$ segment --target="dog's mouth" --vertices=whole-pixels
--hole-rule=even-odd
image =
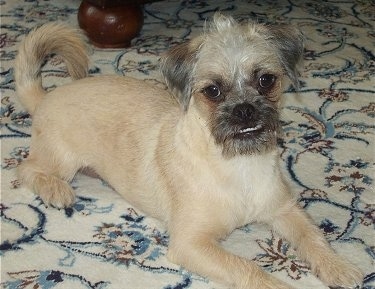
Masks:
[[[211,126],[212,134],[215,140],[216,144],[221,145],[223,150],[223,154],[227,157],[232,157],[236,155],[259,154],[273,150],[277,144],[277,136],[280,131],[279,113],[277,109],[260,103],[256,107],[254,112],[250,116],[245,119],[239,118],[239,115],[233,115],[233,110],[232,106],[227,107],[227,106],[220,107],[219,112],[213,115]]]
[[[260,133],[258,132],[262,131],[263,127],[261,124],[258,124],[258,125],[250,127],[246,127],[241,129],[236,133],[234,135],[235,138],[244,139],[252,137],[254,137],[254,135]]]

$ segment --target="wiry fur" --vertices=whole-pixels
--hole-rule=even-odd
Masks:
[[[292,199],[278,169],[278,155],[275,143],[278,128],[278,112],[284,73],[296,83],[295,67],[302,52],[301,36],[295,29],[288,27],[282,29],[253,24],[238,25],[231,17],[217,15],[203,35],[171,50],[162,60],[162,71],[173,94],[134,79],[114,76],[105,76],[81,79],[55,89],[47,94],[42,89],[40,78],[40,65],[47,54],[57,52],[65,59],[70,73],[77,78],[83,77],[87,70],[87,57],[83,49],[84,45],[76,31],[61,25],[48,24],[30,34],[22,45],[16,63],[17,90],[23,103],[34,114],[30,155],[19,167],[19,178],[40,196],[47,206],[66,207],[73,204],[75,194],[68,182],[81,167],[91,168],[136,207],[166,223],[170,236],[168,257],[172,261],[209,278],[235,288],[286,289],[291,287],[263,271],[253,262],[234,255],[222,249],[217,242],[238,227],[253,221],[265,222],[292,243],[302,258],[310,263],[313,270],[327,285],[350,287],[361,283],[362,276],[360,271],[333,252],[321,234]],[[276,81],[265,91],[259,87],[259,78],[266,73],[276,75]],[[220,97],[214,99],[207,96],[206,87],[215,84],[221,91]],[[243,128],[258,126],[247,133],[240,133]]]

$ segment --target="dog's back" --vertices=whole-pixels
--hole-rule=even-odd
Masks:
[[[41,72],[41,68],[47,56],[51,54],[56,54],[62,57],[67,67],[68,72],[73,79],[79,79],[87,76],[89,57],[88,59],[87,46],[83,40],[83,36],[79,31],[61,23],[50,23],[44,25],[38,29],[32,31],[24,40],[19,47],[19,52],[15,64],[15,70],[16,88],[20,101],[30,114],[33,114],[42,96],[46,94],[42,86]]]

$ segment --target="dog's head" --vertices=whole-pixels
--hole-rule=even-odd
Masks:
[[[275,148],[277,135],[280,129],[279,118],[279,107],[285,76],[290,79],[294,86],[298,88],[298,79],[297,66],[303,54],[303,36],[297,29],[287,25],[269,26],[253,23],[239,24],[232,18],[216,14],[212,22],[208,25],[204,34],[185,43],[172,48],[161,60],[161,69],[169,88],[177,98],[183,110],[187,113],[192,109],[197,110],[201,118],[205,120],[217,145],[221,145],[223,154],[228,157],[240,154],[263,153]]]

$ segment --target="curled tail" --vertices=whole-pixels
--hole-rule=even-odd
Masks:
[[[73,79],[79,79],[87,76],[89,59],[88,56],[88,48],[80,31],[61,23],[48,23],[29,33],[21,44],[19,50],[15,63],[15,70],[16,90],[22,104],[30,114],[33,114],[41,99],[46,93],[42,86],[41,69],[43,63],[46,57],[51,54],[58,54],[64,59],[68,72]]]

